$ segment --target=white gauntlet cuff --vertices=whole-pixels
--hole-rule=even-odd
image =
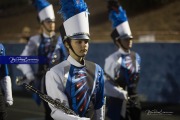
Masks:
[[[2,82],[2,87],[4,91],[5,95],[5,99],[7,104],[12,105],[13,103],[12,90],[12,85],[10,76],[7,76],[3,78],[1,82]]]

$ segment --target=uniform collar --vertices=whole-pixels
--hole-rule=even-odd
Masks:
[[[126,55],[130,54],[130,50],[127,52],[125,51],[121,48],[120,47],[118,51],[122,54]]]
[[[72,57],[69,55],[67,59],[71,64],[77,67],[84,67],[85,65],[85,61],[83,65],[78,62]]]
[[[54,32],[52,35],[53,36],[50,36],[45,33],[43,33],[43,36],[46,38],[51,38],[56,35],[55,34]]]

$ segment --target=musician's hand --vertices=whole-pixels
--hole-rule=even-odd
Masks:
[[[90,118],[80,117],[82,118],[78,119],[79,120],[90,120]]]
[[[6,101],[6,106],[8,107],[13,105],[13,101]]]
[[[128,100],[128,95],[127,91],[123,90],[121,90],[121,93],[119,97],[120,97],[120,99]]]
[[[25,83],[26,84],[30,84],[31,81],[25,80],[21,80],[23,81],[19,81],[15,84],[19,85],[23,85]]]
[[[19,85],[17,86],[22,85],[25,83],[25,84],[29,84],[33,81],[29,81],[25,76],[19,76],[17,77],[16,78],[16,85]]]
[[[73,120],[90,120],[90,118],[81,117],[72,115],[67,115],[73,117]]]
[[[31,81],[35,80],[35,77],[33,73],[29,72],[25,75],[27,79],[27,82],[31,82]]]

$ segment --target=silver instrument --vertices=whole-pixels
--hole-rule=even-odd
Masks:
[[[31,91],[39,95],[40,98],[46,102],[47,102],[53,106],[54,107],[61,110],[67,114],[76,115],[77,117],[77,114],[72,110],[66,106],[65,105],[64,103],[63,103],[58,99],[55,100],[53,99],[49,96],[43,93],[32,86],[28,84],[22,82],[27,78],[23,77],[17,77],[16,79],[16,83],[17,85],[21,85],[25,87],[26,89]]]

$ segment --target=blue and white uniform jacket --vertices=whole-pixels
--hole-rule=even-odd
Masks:
[[[31,37],[28,43],[25,47],[21,55],[22,56],[43,56],[48,57],[46,58],[50,61],[49,62],[48,64],[50,65],[53,58],[52,58],[54,53],[55,54],[57,55],[56,59],[58,62],[58,63],[64,60],[66,60],[64,59],[68,56],[65,55],[68,53],[66,53],[64,45],[63,45],[61,37],[59,35],[56,45],[55,50],[53,52],[50,50],[51,42],[52,37],[50,37],[44,33],[41,35],[36,35]],[[30,64],[20,64],[16,67],[19,69],[23,72],[24,75],[29,74],[34,75],[35,72],[38,72],[33,70]]]
[[[73,58],[69,55],[68,59],[55,66],[48,71],[46,75],[46,86],[47,94],[53,98],[54,99],[58,99],[65,104],[70,108],[77,114],[81,117],[66,114],[62,111],[53,107],[50,105],[51,111],[52,109],[51,115],[54,120],[85,120],[84,117],[97,120],[104,120],[103,116],[104,94],[104,82],[103,71],[100,66],[94,63],[88,61],[84,61],[85,64],[83,65],[79,63]]]
[[[119,98],[121,99],[121,94],[123,90],[127,91],[129,96],[137,94],[136,93],[136,89],[139,78],[140,68],[140,56],[136,53],[132,51],[131,51],[128,53],[124,51],[120,48],[119,50],[115,52],[105,59],[105,63],[104,70],[106,75],[108,75],[105,78],[105,94],[108,96]],[[110,79],[112,80],[107,80]]]

